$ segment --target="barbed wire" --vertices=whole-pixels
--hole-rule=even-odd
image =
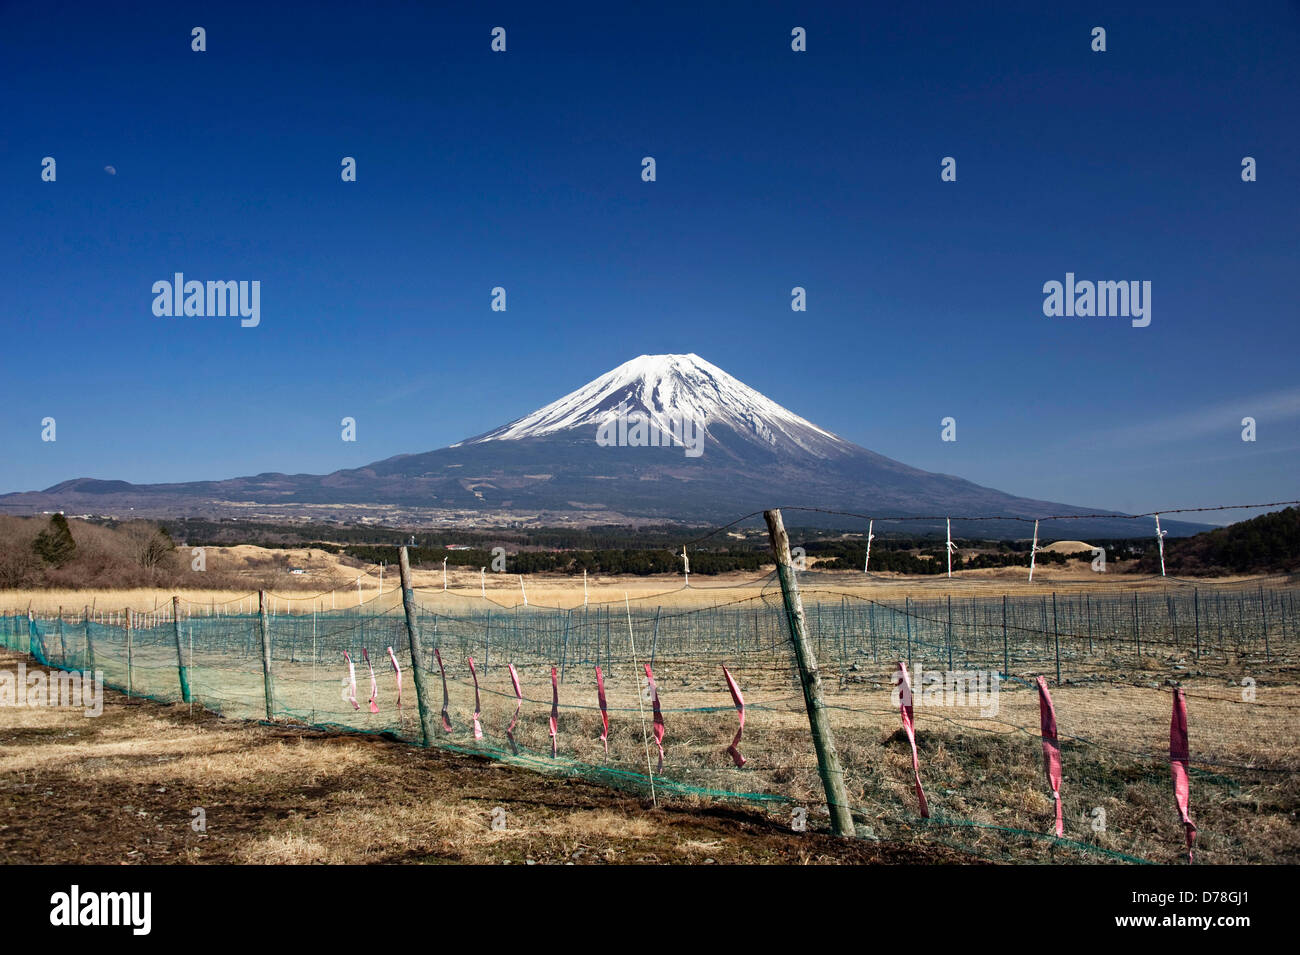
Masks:
[[[811,506],[790,505],[753,511],[726,524],[715,527],[703,535],[685,542],[683,546],[689,547],[753,518],[763,515],[768,510],[809,512],[856,518],[862,520],[897,523],[901,522],[958,521],[1007,521],[1032,524],[1038,521],[1104,519],[1136,520],[1173,514],[1200,513],[1241,509],[1271,508],[1300,505],[1300,499],[1270,503],[1222,505],[1186,508],[1169,508],[1134,514],[1102,512],[1062,515],[1017,516],[1009,515],[965,516],[943,514],[939,515],[911,515],[895,516],[870,514]]]

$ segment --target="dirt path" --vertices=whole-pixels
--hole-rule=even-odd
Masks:
[[[440,750],[424,750],[391,740],[231,721],[180,706],[164,706],[107,692],[102,717],[88,718],[78,709],[0,707],[0,862],[9,863],[602,863],[940,863],[977,861],[950,848],[839,840],[820,832],[793,833],[763,812],[708,803],[651,808],[643,798],[579,780],[554,778]],[[6,653],[0,667],[13,673],[19,657]],[[200,808],[207,831],[195,831]],[[494,809],[505,828],[493,829]]]

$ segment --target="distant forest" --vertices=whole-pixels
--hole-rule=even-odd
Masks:
[[[1288,573],[1300,570],[1300,508],[1288,508],[1187,538],[1165,540],[1165,572],[1186,576],[1200,576],[1225,574]],[[1160,573],[1158,550],[1152,547],[1137,567],[1141,572]]]
[[[414,566],[492,567],[494,547],[506,549],[509,573],[681,574],[681,547],[687,544],[691,574],[706,576],[733,571],[756,573],[773,566],[765,531],[754,528],[711,534],[711,528],[622,526],[415,531],[359,525],[279,524],[231,520],[86,521],[55,515],[44,517],[0,517],[0,588],[194,586],[189,548],[251,544],[269,548],[309,548],[337,554],[354,567],[378,563],[397,564],[399,546],[407,545]],[[1300,510],[1295,507],[1187,538],[1165,540],[1166,570],[1175,576],[1294,572],[1300,569]],[[926,576],[945,573],[947,566],[943,537],[881,534],[872,541],[871,571]],[[792,545],[801,547],[815,569],[861,571],[867,545],[861,532],[790,527]],[[202,583],[212,588],[285,585],[291,568],[286,553],[274,553],[229,564],[214,554]],[[1031,542],[958,539],[952,570],[1029,566]],[[1153,537],[1095,542],[1106,548],[1108,571],[1148,574],[1159,572],[1158,549]],[[1091,559],[1093,553],[1061,554],[1039,550],[1037,565],[1060,565],[1073,558]]]

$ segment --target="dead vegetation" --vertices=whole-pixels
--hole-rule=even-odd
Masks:
[[[971,862],[979,859],[949,848],[841,840],[816,831],[797,833],[762,811],[720,805],[666,804],[655,810],[641,797],[572,778],[545,779],[532,772],[475,757],[415,747],[386,739],[228,721],[212,715],[111,694],[102,717],[88,720],[76,710],[0,708],[0,859],[7,863],[248,863],[252,864],[381,863],[785,863]],[[206,831],[195,830],[201,808]]]

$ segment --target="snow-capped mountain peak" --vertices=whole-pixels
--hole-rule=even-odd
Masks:
[[[593,429],[620,414],[643,415],[662,428],[670,429],[673,421],[691,421],[716,440],[720,428],[727,428],[746,440],[776,450],[830,457],[850,451],[854,446],[779,405],[711,363],[692,353],[684,355],[643,355],[622,364],[571,393],[507,425],[464,442],[460,445],[541,437],[565,431]]]

